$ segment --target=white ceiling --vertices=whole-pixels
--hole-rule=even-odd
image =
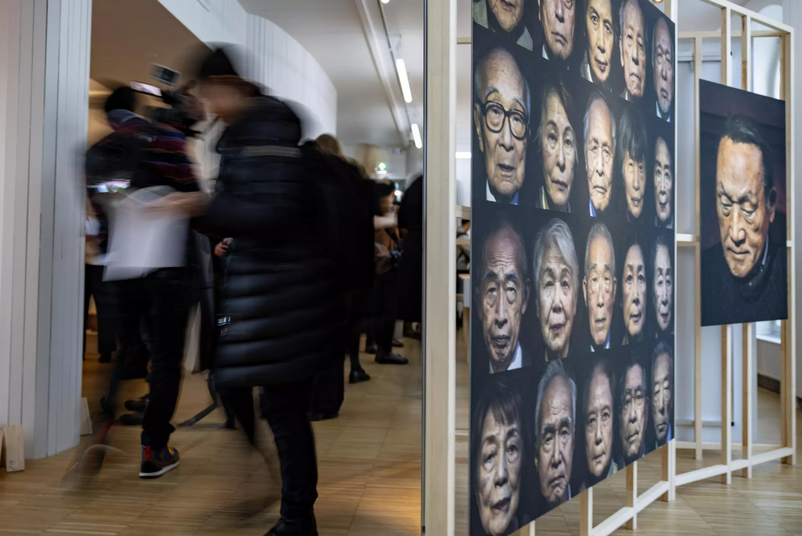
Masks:
[[[346,146],[366,142],[386,146],[404,146],[409,138],[409,123],[400,89],[390,57],[379,8],[379,0],[239,0],[247,11],[271,20],[298,41],[320,64],[338,91],[338,136]],[[409,73],[413,102],[408,108],[410,121],[422,123],[423,83],[423,4],[421,0],[393,0],[384,7],[388,29],[397,56],[404,59]],[[383,70],[374,63],[371,44],[384,65]],[[369,23],[364,25],[360,9]],[[385,88],[382,77],[386,80],[390,95]]]
[[[90,77],[107,87],[119,84],[127,84],[133,80],[159,85],[150,76],[152,63],[164,65],[182,72],[189,68],[188,62],[193,56],[187,52],[203,45],[200,41],[156,0],[93,0],[92,15]]]

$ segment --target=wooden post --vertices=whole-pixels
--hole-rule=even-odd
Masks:
[[[662,456],[661,479],[669,483],[669,490],[661,496],[661,500],[665,502],[670,502],[675,500],[676,496],[675,478],[676,474],[676,439],[673,439],[662,447],[661,458]]]
[[[752,411],[753,397],[752,380],[754,376],[753,363],[754,354],[753,349],[753,343],[755,336],[755,323],[750,323],[742,325],[742,446],[742,459],[749,460],[752,455],[752,446],[753,442],[752,427],[753,422]],[[742,470],[742,476],[745,478],[752,478],[752,467],[749,465]]]
[[[788,181],[790,206],[788,208],[791,247],[788,251],[788,268],[790,291],[789,319],[783,322],[782,338],[783,342],[782,363],[781,400],[783,408],[782,417],[782,432],[783,446],[792,448],[792,455],[782,459],[782,463],[794,465],[796,460],[796,358],[797,341],[795,321],[796,309],[796,273],[793,260],[796,253],[796,207],[794,202],[796,189],[795,170],[795,135],[793,90],[795,73],[793,60],[794,40],[793,34],[788,34],[781,38],[781,71],[783,95],[786,102],[786,147],[787,177],[792,179]]]
[[[426,98],[424,128],[425,208],[426,212],[424,258],[425,274],[424,285],[425,301],[423,342],[424,354],[424,482],[422,512],[423,532],[428,535],[453,536],[455,529],[455,399],[456,385],[455,364],[456,284],[454,276],[456,269],[456,183],[455,179],[456,123],[456,25],[457,9],[456,0],[433,0],[425,2]]]
[[[626,484],[627,488],[626,501],[626,506],[632,508],[636,508],[638,495],[638,462],[636,461],[626,467]],[[632,530],[637,529],[637,513],[633,512],[631,519],[626,522],[626,528]]]
[[[722,482],[726,484],[731,484],[731,471],[730,467],[732,455],[732,434],[731,430],[732,414],[732,334],[732,325],[721,326],[721,425],[721,464],[727,466],[727,470],[722,475]]]
[[[592,536],[593,532],[593,488],[590,487],[580,495],[580,536]]]
[[[93,432],[93,426],[89,409],[88,403],[88,399],[85,397],[83,397],[81,403],[81,428],[80,432],[81,436],[91,435]]]
[[[695,278],[694,310],[695,314],[694,325],[694,426],[695,460],[702,460],[703,456],[702,373],[703,358],[702,353],[701,302],[701,238],[700,197],[701,167],[699,146],[700,142],[700,120],[699,116],[700,100],[700,83],[702,69],[703,47],[703,39],[697,36],[694,40],[694,111],[695,149],[694,153],[695,165],[695,175],[694,250]]]
[[[24,441],[23,427],[20,425],[9,425],[4,428],[3,432],[5,447],[5,453],[6,471],[9,473],[25,470]]]

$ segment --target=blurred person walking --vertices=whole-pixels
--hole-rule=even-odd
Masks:
[[[103,404],[107,418],[113,418],[116,408],[116,383],[128,354],[141,342],[141,326],[144,321],[151,361],[149,402],[145,410],[141,437],[142,458],[139,476],[143,478],[156,478],[177,467],[180,463],[179,452],[167,444],[174,429],[170,422],[177,404],[181,379],[181,368],[190,303],[191,283],[185,262],[184,266],[164,265],[147,267],[141,277],[122,278],[114,283],[119,301],[117,331],[121,346],[109,394]],[[91,148],[87,156],[87,176],[92,176],[97,163],[114,161],[130,167],[125,170],[130,180],[131,198],[138,193],[160,191],[171,192],[150,203],[129,202],[138,208],[140,226],[148,219],[170,214],[173,221],[187,220],[191,215],[199,213],[208,197],[201,192],[186,151],[186,136],[179,131],[165,125],[154,124],[134,112],[138,105],[135,92],[128,87],[120,87],[113,92],[106,102],[105,109],[110,124],[114,131]],[[108,212],[112,234],[109,266],[113,266],[125,249],[115,238],[117,231],[127,231],[128,251],[138,252],[159,246],[151,238],[137,236],[138,228],[126,229],[120,218],[121,211],[117,203],[117,209]],[[187,232],[184,252],[189,252],[189,232]],[[164,239],[159,234],[156,242]]]
[[[86,210],[86,224],[85,275],[83,353],[86,354],[86,328],[89,314],[90,298],[94,299],[96,311],[97,347],[100,363],[111,363],[113,354],[116,350],[115,315],[115,301],[114,292],[111,284],[103,281],[103,274],[106,261],[107,233],[107,222],[102,212],[94,207],[87,197]]]
[[[219,324],[221,328],[214,364],[215,383],[232,396],[237,417],[252,443],[255,439],[252,387],[262,387],[261,408],[273,432],[279,456],[282,479],[281,520],[266,534],[270,536],[318,536],[313,506],[317,497],[317,465],[314,437],[307,413],[315,373],[326,368],[332,359],[342,358],[345,294],[338,280],[336,245],[326,232],[328,208],[322,190],[326,177],[319,177],[314,161],[317,157],[299,146],[302,128],[298,116],[282,101],[262,94],[260,90],[238,74],[225,50],[219,48],[202,60],[198,78],[200,93],[209,110],[227,125],[216,147],[221,159],[215,194],[206,215],[197,224],[209,235],[233,238],[227,253]]]

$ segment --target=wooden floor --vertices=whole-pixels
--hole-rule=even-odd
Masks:
[[[118,451],[110,452],[100,475],[89,487],[75,488],[73,479],[62,480],[73,453],[28,462],[26,472],[8,475],[0,469],[0,535],[56,534],[102,536],[262,535],[278,518],[279,492],[275,451],[267,446],[263,455],[247,446],[240,433],[219,429],[223,416],[217,411],[194,428],[177,430],[171,443],[181,451],[182,467],[155,482],[137,479],[139,456],[138,429],[117,427],[113,444]],[[421,374],[419,343],[407,340],[404,352],[412,361],[407,367],[377,366],[368,355],[362,360],[373,381],[355,386],[346,385],[346,400],[339,419],[315,424],[320,472],[319,499],[316,506],[321,536],[372,536],[419,535]],[[757,468],[751,481],[736,476],[728,488],[714,479],[679,488],[675,503],[655,503],[640,514],[637,535],[802,535],[802,468],[770,463]],[[537,521],[537,536],[579,534],[579,503],[576,499]],[[625,487],[623,473],[595,487],[596,524],[625,504]],[[467,535],[467,438],[457,439],[457,535]],[[209,403],[209,396],[201,376],[187,376],[175,421],[190,417]],[[779,397],[761,390],[759,397],[760,442],[779,441]],[[468,427],[468,373],[462,337],[458,341],[458,428]],[[99,375],[105,370],[91,355],[84,366],[84,393],[96,401]],[[642,490],[658,480],[660,465],[655,455],[640,464],[640,486]],[[678,467],[683,471],[703,466],[686,451],[678,452]],[[127,382],[126,393],[130,398],[145,393],[144,382]],[[718,452],[706,452],[705,466],[717,463]],[[268,427],[262,427],[263,445],[270,445]]]

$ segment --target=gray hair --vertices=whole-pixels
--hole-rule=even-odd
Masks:
[[[489,62],[499,55],[507,56],[513,62],[524,85],[525,113],[527,120],[527,127],[531,122],[531,98],[529,85],[518,64],[514,57],[509,51],[502,47],[497,47],[492,50],[478,63],[474,72],[474,95],[475,103],[479,104],[483,104],[486,97],[481,88],[482,84],[482,74]]]
[[[669,358],[670,369],[673,371],[673,352],[671,346],[664,341],[660,341],[655,348],[652,357],[652,370],[654,372],[655,365],[657,358],[663,355],[667,355]],[[650,384],[654,390],[654,374],[652,371],[652,377]],[[673,384],[673,375],[672,377],[672,386]]]
[[[658,17],[658,19],[654,25],[651,35],[652,39],[652,68],[654,68],[656,59],[657,34],[657,30],[661,22],[665,25],[667,30],[669,34],[669,39],[671,43],[672,57],[674,46],[673,37],[671,33],[671,28],[663,17]],[[673,62],[673,56],[672,59]]]
[[[639,4],[638,0],[622,0],[619,11],[620,36],[623,39],[625,20],[624,13],[628,4],[633,3],[638,9],[641,13],[642,18],[645,20],[642,9]]]
[[[617,124],[614,111],[611,108],[607,98],[603,92],[599,90],[595,90],[589,98],[583,122],[584,138],[585,146],[587,149],[588,135],[589,131],[590,111],[593,104],[598,101],[602,102],[606,108],[610,117],[612,133],[612,139],[613,145],[611,148],[611,153],[615,155],[615,149],[617,128]]]
[[[572,432],[575,432],[576,418],[576,384],[565,369],[561,359],[557,359],[550,362],[545,372],[538,385],[538,393],[535,411],[535,440],[536,448],[539,448],[541,437],[541,411],[545,392],[551,383],[558,378],[563,378],[568,384],[571,391],[572,405]]]
[[[580,279],[578,261],[576,251],[572,234],[566,222],[556,218],[548,222],[545,228],[540,231],[536,239],[534,255],[534,276],[539,282],[544,257],[549,249],[555,248],[572,271],[574,282],[573,290],[575,299],[578,294],[578,288]]]
[[[612,237],[607,227],[601,223],[595,223],[590,230],[586,246],[585,257],[585,274],[588,275],[590,268],[590,247],[593,240],[598,239],[604,240],[609,246],[611,253],[611,269],[613,274],[616,274],[616,269],[615,252]]]

